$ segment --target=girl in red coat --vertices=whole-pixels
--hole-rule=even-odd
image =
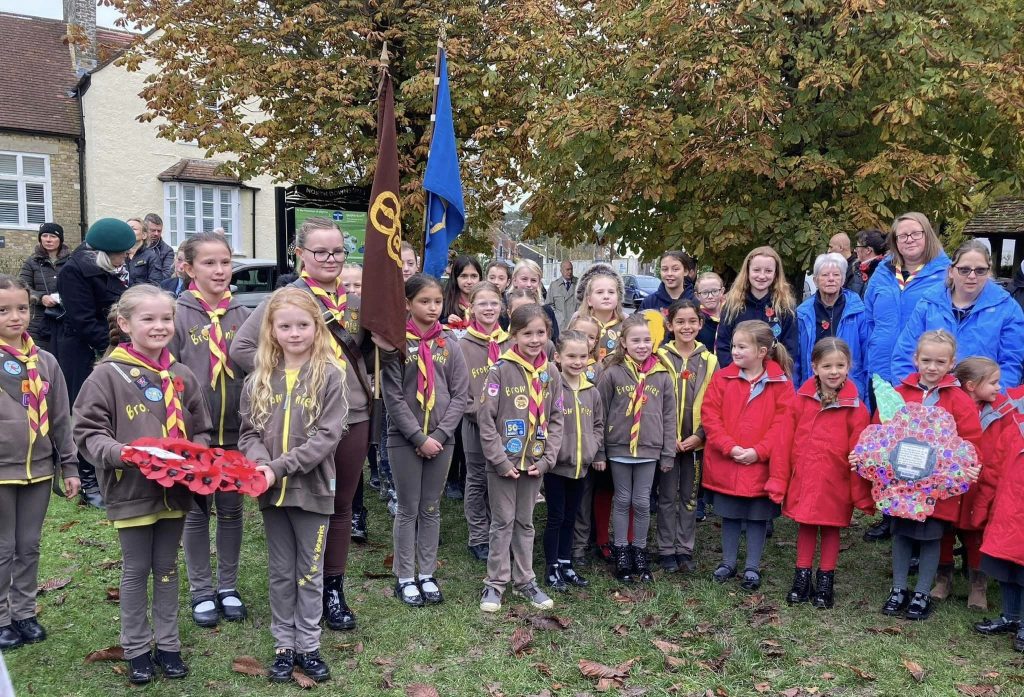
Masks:
[[[974,625],[974,631],[987,636],[1016,632],[1012,647],[1017,651],[1024,652],[1024,631],[1021,627],[1022,598],[1024,594],[1024,496],[1024,416],[1014,413],[1004,429],[1001,440],[1005,457],[991,463],[986,463],[973,510],[972,523],[984,529],[980,553],[980,571],[999,582],[1002,601],[1002,613],[997,619],[986,619]]]
[[[867,410],[859,397],[855,384],[847,379],[852,366],[851,350],[843,340],[828,336],[815,344],[810,358],[814,376],[803,384],[797,394],[793,422],[794,434],[791,454],[782,473],[769,479],[766,488],[772,500],[783,505],[783,514],[799,523],[796,570],[792,588],[787,597],[788,604],[808,602],[813,594],[813,605],[818,608],[832,608],[834,600],[834,573],[840,549],[840,528],[849,527],[854,506],[872,514],[874,505],[869,484],[852,472],[847,458],[870,419]],[[811,571],[819,532],[821,541],[820,565],[812,588]]]
[[[732,364],[715,373],[706,393],[701,412],[702,421],[706,434],[704,484],[715,510],[722,518],[722,560],[712,577],[720,584],[735,576],[741,530],[746,526],[747,557],[741,587],[747,590],[757,590],[761,584],[760,563],[766,537],[767,523],[779,515],[779,506],[768,498],[766,487],[770,471],[781,479],[788,458],[795,396],[789,376],[792,362],[784,346],[777,341],[768,324],[758,319],[738,323],[732,335],[731,350]]]
[[[891,519],[893,567],[893,586],[881,612],[889,616],[901,614],[908,620],[923,620],[928,618],[932,609],[930,590],[938,569],[941,540],[949,524],[959,520],[962,495],[938,502],[932,515],[923,522],[895,517]],[[980,453],[982,432],[977,408],[972,399],[959,387],[960,383],[950,372],[956,356],[956,340],[949,332],[942,330],[926,331],[920,338],[914,356],[914,363],[918,371],[906,377],[896,389],[906,401],[941,407],[953,416],[959,437],[972,442]],[[919,569],[915,590],[911,598],[908,588],[908,579],[914,542],[920,543]],[[968,474],[977,479],[977,469]]]
[[[983,465],[983,474],[988,467],[1005,457],[1001,449],[1001,438],[1007,424],[1012,426],[1011,414],[1015,411],[1012,401],[1000,392],[1000,369],[997,363],[987,358],[975,356],[960,361],[953,372],[964,390],[973,400],[978,410],[984,437],[979,456]],[[953,529],[947,530],[942,540],[938,576],[931,594],[934,599],[944,600],[951,594],[953,585],[954,551],[955,538],[959,536],[966,551],[970,588],[967,605],[970,609],[987,610],[987,579],[979,569],[980,562],[981,528],[970,523],[973,509],[980,490],[980,485],[969,490],[962,498],[960,516]]]

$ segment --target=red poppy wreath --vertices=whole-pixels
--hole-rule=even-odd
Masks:
[[[122,452],[122,462],[136,466],[144,476],[167,488],[177,485],[185,486],[194,493],[205,495],[218,491],[242,493],[251,496],[258,496],[266,491],[266,479],[254,464],[237,451],[202,447],[184,439],[168,438],[141,438],[132,442]]]

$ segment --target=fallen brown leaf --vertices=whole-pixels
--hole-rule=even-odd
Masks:
[[[623,624],[617,624],[612,629],[613,633],[619,636],[627,636],[629,632],[628,628]]]
[[[110,646],[110,647],[92,652],[87,655],[85,659],[85,663],[92,663],[100,661],[124,661],[125,659],[122,646]]]
[[[835,679],[835,674],[828,672],[826,672],[821,675],[822,680],[830,681]]]
[[[113,666],[112,670],[115,674],[123,676],[127,674],[126,667],[122,664],[117,664]]]
[[[922,683],[925,678],[925,670],[920,664],[905,657],[902,658],[902,663],[917,683]]]
[[[60,532],[66,532],[74,526],[78,524],[79,520],[72,520],[65,523],[58,527]]]
[[[314,689],[317,685],[316,681],[304,673],[301,668],[294,667],[292,673],[292,679],[301,689]]]
[[[233,672],[258,677],[265,677],[267,674],[265,667],[255,658],[251,656],[238,656],[232,661],[231,668]]]
[[[990,671],[982,672],[981,677],[985,679],[994,679],[999,677],[1000,673],[996,671]]]
[[[348,643],[334,644],[332,648],[339,650],[351,650],[351,652],[357,655],[364,653],[364,646],[363,642],[358,642],[356,643]]]
[[[598,682],[595,689],[600,692],[606,691],[614,687],[621,687],[631,668],[637,659],[631,659],[614,667],[610,667],[603,664],[585,659],[579,659],[578,666],[581,672],[585,677],[598,678]]]
[[[395,668],[390,668],[383,673],[380,685],[380,689],[385,690],[389,690],[394,688],[394,676]]]
[[[750,608],[755,608],[762,604],[765,599],[765,594],[761,593],[754,593],[744,598],[741,605]]]
[[[781,626],[781,618],[778,612],[778,608],[769,604],[764,604],[755,609],[750,619],[750,625],[754,628],[758,628],[766,625],[777,626]]]
[[[394,556],[393,554],[389,554],[384,558],[383,563],[384,567],[390,570],[393,566]]]
[[[759,648],[763,656],[768,657],[775,657],[775,658],[784,656],[785,652],[780,642],[765,639],[759,643]]]
[[[903,631],[902,627],[894,625],[890,626],[880,626],[867,628],[867,632],[874,634],[884,634],[896,636],[901,635]]]
[[[531,664],[539,673],[549,678],[553,676],[551,669],[547,664],[538,662]]]
[[[717,657],[713,659],[707,659],[699,661],[698,663],[710,671],[716,673],[720,673],[723,671],[724,665],[732,654],[732,650],[727,649]]]
[[[664,657],[665,659],[665,669],[671,672],[686,665],[687,661],[685,659],[675,656],[666,654]]]
[[[652,627],[656,624],[657,620],[654,615],[649,614],[644,617],[638,621],[638,625],[643,628],[648,629]],[[670,617],[666,624],[672,624],[672,616],[677,618],[679,614],[675,613]]]
[[[120,592],[119,587],[108,587],[106,590],[106,600],[109,602],[119,602],[120,598]]]
[[[43,593],[61,589],[65,587],[71,583],[72,579],[71,577],[62,577],[58,578],[50,579],[38,585],[37,590],[38,593]]]
[[[521,657],[532,642],[534,637],[532,631],[528,628],[519,627],[514,631],[510,638],[510,646],[512,654],[517,657]]]
[[[119,560],[107,560],[101,563],[98,568],[102,570],[109,570],[121,567],[123,561]]]
[[[406,697],[439,697],[438,691],[432,686],[420,683],[415,683],[405,686],[405,693]]]
[[[767,682],[762,682],[754,684],[754,690],[760,694],[764,694],[770,692],[772,688],[771,684]]]
[[[488,683],[485,688],[489,697],[506,697],[505,693],[501,690],[500,684],[496,683]]]
[[[395,666],[394,659],[389,657],[383,656],[378,656],[373,659],[372,662],[374,665],[391,667]]]
[[[838,664],[848,669],[856,675],[860,679],[868,681],[873,681],[876,679],[874,675],[867,671],[854,665],[845,663],[840,663]]]
[[[679,653],[682,649],[681,645],[659,639],[652,640],[652,644],[663,653],[667,655],[670,654]]]
[[[999,687],[991,684],[978,684],[974,685],[960,684],[955,684],[955,687],[958,692],[969,697],[988,697],[999,694],[1000,690]]]
[[[559,631],[567,629],[572,623],[571,619],[554,615],[531,615],[529,621],[534,628],[542,630],[552,630]]]

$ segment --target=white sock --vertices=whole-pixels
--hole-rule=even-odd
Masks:
[[[557,561],[560,565],[565,566],[571,566],[571,561],[566,559],[558,559]]]
[[[432,593],[434,592],[438,592],[439,590],[438,586],[432,581],[427,581],[427,579],[433,578],[429,575],[419,574],[419,579],[423,591]]]
[[[243,604],[241,600],[235,595],[224,597],[221,601],[222,606],[231,607],[241,607]],[[223,593],[229,592],[236,593],[235,589],[231,588],[232,589],[222,589],[218,592]]]
[[[199,603],[195,608],[195,612],[204,613],[213,611],[217,608],[213,600],[207,600]]]
[[[414,585],[405,586],[402,590],[402,594],[407,597],[414,597],[420,594],[419,589]],[[399,578],[398,580],[400,585],[414,582],[414,578]]]

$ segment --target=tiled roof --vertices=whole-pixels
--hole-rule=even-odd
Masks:
[[[222,163],[212,160],[183,159],[159,174],[157,178],[161,181],[181,181],[207,183],[241,185],[241,180],[236,176],[219,170]]]
[[[76,99],[68,93],[79,83],[66,42],[67,25],[61,20],[32,17],[0,12],[0,35],[3,46],[0,63],[0,129],[11,129],[77,137],[82,131]],[[100,64],[124,48],[134,38],[133,34],[107,29],[97,29],[98,57]]]
[[[967,224],[964,230],[965,234],[976,237],[985,237],[991,235],[1019,235],[1024,234],[1024,198],[1018,197],[1005,197],[996,200],[983,211],[972,218]]]

